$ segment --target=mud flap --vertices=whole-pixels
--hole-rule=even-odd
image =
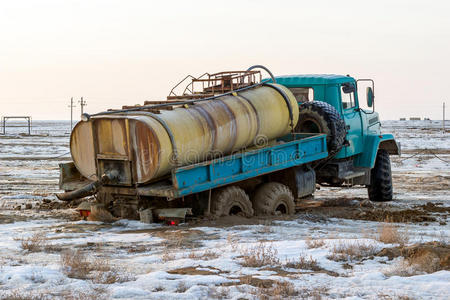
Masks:
[[[185,219],[186,215],[192,215],[192,209],[190,208],[166,208],[164,209],[154,209],[153,211],[158,220],[162,220],[163,221],[169,225],[177,225],[180,223],[185,222]]]
[[[296,194],[294,197],[299,198],[314,194],[316,187],[316,176],[315,172],[312,168],[308,167],[306,168],[298,167],[294,169],[295,171]]]

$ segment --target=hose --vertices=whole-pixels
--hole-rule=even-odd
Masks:
[[[79,189],[73,191],[56,194],[56,197],[60,200],[66,201],[70,201],[75,199],[82,198],[92,195],[96,193],[98,188],[101,184],[101,183],[100,179],[96,181],[91,183],[84,186]]]
[[[250,67],[246,70],[249,71],[250,71],[256,68],[259,68],[265,70],[269,75],[270,76],[273,83],[277,83],[275,78],[271,71],[269,69],[262,65],[254,65]]]

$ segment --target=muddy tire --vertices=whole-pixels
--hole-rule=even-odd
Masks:
[[[319,101],[311,101],[300,104],[299,120],[295,128],[295,132],[302,133],[323,133],[327,135],[327,143],[328,151],[330,155],[337,153],[344,145],[346,134],[345,123],[338,111],[331,105],[325,102]]]
[[[368,195],[370,200],[378,202],[383,201],[391,201],[393,198],[393,193],[392,180],[391,167],[389,155],[387,151],[383,149],[378,149],[377,155],[374,168],[371,171],[371,175],[370,184],[368,187]]]
[[[255,211],[256,215],[260,216],[265,215],[271,215],[286,214],[291,215],[295,213],[295,207],[294,198],[290,189],[286,186],[280,183],[276,182],[271,182],[263,184],[257,188],[253,198],[253,204]]]
[[[213,193],[211,201],[211,213],[217,217],[233,215],[237,214],[241,214],[246,217],[251,217],[254,213],[252,206],[252,204],[244,190],[236,186],[231,186],[222,188]]]

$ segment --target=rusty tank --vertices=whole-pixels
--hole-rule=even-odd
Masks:
[[[264,145],[272,140],[287,134],[294,128],[298,121],[299,111],[295,96],[285,87],[277,84],[260,84],[242,88],[230,88],[228,93],[196,100],[196,94],[188,101],[175,103],[170,110],[164,109],[159,110],[151,109],[128,110],[116,111],[110,114],[106,112],[93,115],[78,123],[73,129],[70,140],[70,149],[75,166],[83,176],[91,180],[101,180],[106,173],[108,180],[113,180],[114,184],[129,186],[148,183],[169,173],[175,167],[199,162],[238,151],[244,148]],[[205,89],[208,95],[217,92]],[[224,86],[222,81],[222,92]]]

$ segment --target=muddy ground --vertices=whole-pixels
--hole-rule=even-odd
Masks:
[[[113,223],[91,222],[83,221],[74,209],[78,203],[67,203],[56,200],[53,193],[58,192],[58,163],[69,160],[67,143],[68,135],[63,130],[50,134],[55,123],[43,123],[41,127],[44,133],[29,137],[21,135],[0,136],[0,264],[0,299],[6,299],[18,291],[35,299],[47,299],[41,293],[63,299],[140,299],[180,298],[188,299],[225,298],[264,299],[266,294],[278,294],[280,298],[340,298],[351,297],[372,299],[421,298],[445,298],[442,292],[449,277],[449,258],[450,164],[449,133],[440,133],[438,129],[404,125],[393,122],[384,130],[395,134],[404,145],[404,154],[400,157],[392,156],[394,191],[394,201],[385,203],[373,203],[367,200],[367,190],[363,187],[319,187],[312,202],[310,198],[293,216],[244,218],[235,216],[217,219],[195,218],[177,227],[144,224],[124,220]],[[93,277],[100,270],[88,270],[89,277],[80,278],[67,273],[61,264],[63,252],[79,250],[89,256],[89,260],[102,259],[115,268],[116,279],[99,282]],[[347,253],[345,257],[337,249],[341,243],[353,243],[364,250],[362,254]],[[24,248],[37,233],[43,237],[42,245],[32,251]],[[249,251],[270,259],[260,265],[247,262]],[[386,229],[397,232],[398,240],[390,242],[382,239],[380,232]],[[420,286],[421,277],[432,285]],[[357,279],[362,277],[369,278],[371,285]],[[398,276],[408,279],[399,282]]]

